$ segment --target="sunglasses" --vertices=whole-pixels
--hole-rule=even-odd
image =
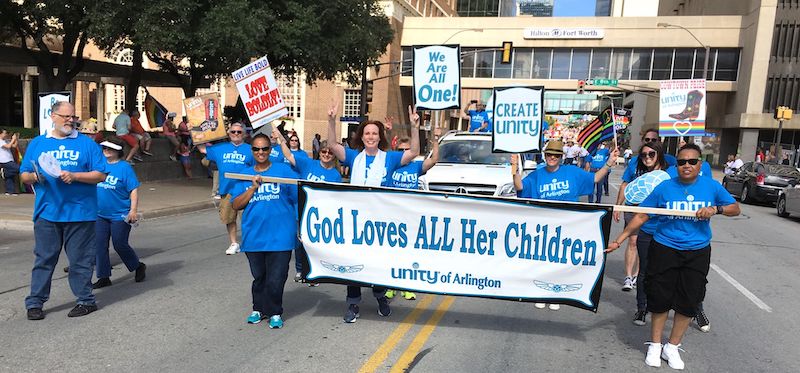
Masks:
[[[693,166],[697,165],[701,160],[699,159],[678,159],[677,161],[677,165],[679,166],[683,166],[687,164],[687,163]]]
[[[299,142],[299,139],[291,139],[288,141],[295,142]]]
[[[656,151],[651,151],[647,152],[641,152],[640,155],[641,157],[646,158],[655,158],[657,153]]]
[[[231,134],[241,134],[244,132],[240,130],[229,130],[231,131],[227,131]]]
[[[645,138],[643,139],[645,143],[654,142],[654,141],[658,141],[658,138]]]
[[[331,151],[329,150],[322,150],[318,153],[322,155],[327,154],[331,154]]]
[[[253,152],[264,151],[262,152],[267,152],[271,150],[271,147],[268,146],[264,147],[258,147],[252,146],[251,148]]]
[[[410,146],[409,148],[397,148],[397,151],[403,151],[410,150]]]

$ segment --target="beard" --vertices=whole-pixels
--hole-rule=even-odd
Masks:
[[[64,126],[62,126],[57,129],[62,135],[67,136],[71,135],[74,130],[73,128]]]

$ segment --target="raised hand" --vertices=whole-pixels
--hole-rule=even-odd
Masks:
[[[329,119],[335,119],[338,114],[338,103],[337,103],[333,100],[331,100],[331,104],[328,110],[328,115]]]
[[[416,106],[412,107],[410,104],[408,107],[408,111],[409,119],[412,124],[413,129],[414,128],[419,128],[420,117],[418,113],[417,114]]]
[[[384,126],[387,131],[391,131],[393,128],[393,117],[389,116],[386,116],[384,120]]]

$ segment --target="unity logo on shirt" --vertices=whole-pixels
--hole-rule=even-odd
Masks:
[[[236,151],[229,153],[225,153],[223,156],[223,160],[225,163],[229,163],[244,164],[245,162],[246,156],[245,154],[241,154]]]
[[[393,172],[392,177],[393,182],[396,187],[405,188],[410,188],[416,186],[418,183],[418,174],[414,172],[402,171],[404,172]]]
[[[78,160],[80,156],[80,151],[66,149],[66,145],[60,145],[58,150],[47,151],[43,152],[51,155],[58,160],[61,166],[78,166]]]
[[[276,183],[265,183],[260,185],[250,202],[267,201],[278,199],[280,198],[280,194],[281,188],[280,184]]]
[[[325,180],[325,175],[318,175],[320,176],[315,175],[312,173],[308,173],[307,177],[306,175],[306,180],[311,181],[320,181],[324,182]]]
[[[570,185],[569,180],[560,181],[557,179],[552,179],[551,183],[543,184],[539,185],[539,192],[540,198],[547,198],[561,196],[570,193]]]
[[[685,211],[690,211],[694,212],[702,208],[712,206],[712,202],[708,201],[695,201],[695,197],[692,195],[687,195],[685,201],[667,201],[665,208],[670,209]],[[694,220],[698,220],[697,218],[693,217],[668,216],[669,218],[676,219]]]
[[[105,180],[106,181],[97,184],[99,188],[110,189],[116,189],[116,185],[119,181],[119,178],[111,175],[108,175]]]

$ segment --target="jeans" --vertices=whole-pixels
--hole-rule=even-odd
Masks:
[[[133,248],[128,244],[131,227],[128,223],[120,220],[114,221],[102,217],[98,217],[95,223],[96,245],[96,274],[97,278],[107,278],[111,276],[111,267],[109,255],[109,237],[113,243],[113,247],[130,273],[139,267],[139,259]]]
[[[95,257],[94,243],[95,237],[94,221],[78,222],[52,222],[39,217],[34,223],[34,235],[35,241],[34,248],[35,260],[32,270],[30,295],[25,299],[25,305],[27,309],[36,308],[42,308],[44,304],[49,298],[53,273],[63,245],[69,262],[68,282],[78,304],[91,305],[95,304],[95,298],[92,292],[92,275]]]
[[[636,243],[639,260],[639,271],[636,283],[637,287],[636,289],[637,311],[645,311],[647,308],[647,297],[645,292],[646,270],[648,263],[648,253],[653,237],[654,236],[641,230],[639,230]]]
[[[606,175],[605,179],[595,183],[595,190],[594,195],[596,195],[596,199],[592,194],[589,195],[588,202],[591,203],[601,203],[602,196],[603,194],[604,182],[608,183],[607,182],[608,175]],[[595,173],[601,169],[590,168],[590,172]],[[606,188],[607,191],[607,185]]]
[[[14,161],[0,164],[0,167],[3,171],[3,177],[5,184],[5,192],[11,194],[17,194],[17,185],[15,181],[15,176],[19,175],[19,166]]]
[[[308,260],[303,244],[299,244],[294,250],[295,256],[295,268],[297,273],[302,273],[303,266],[304,262],[305,264]]]
[[[361,303],[361,286],[347,286],[347,296],[346,301],[348,305],[358,304]],[[376,286],[372,288],[373,296],[377,299],[385,296],[386,289],[388,288]]]
[[[283,315],[282,300],[285,283],[287,279],[289,264],[291,257],[291,251],[276,251],[272,252],[246,252],[253,280],[251,288],[253,303],[253,310],[259,312],[264,316]]]

